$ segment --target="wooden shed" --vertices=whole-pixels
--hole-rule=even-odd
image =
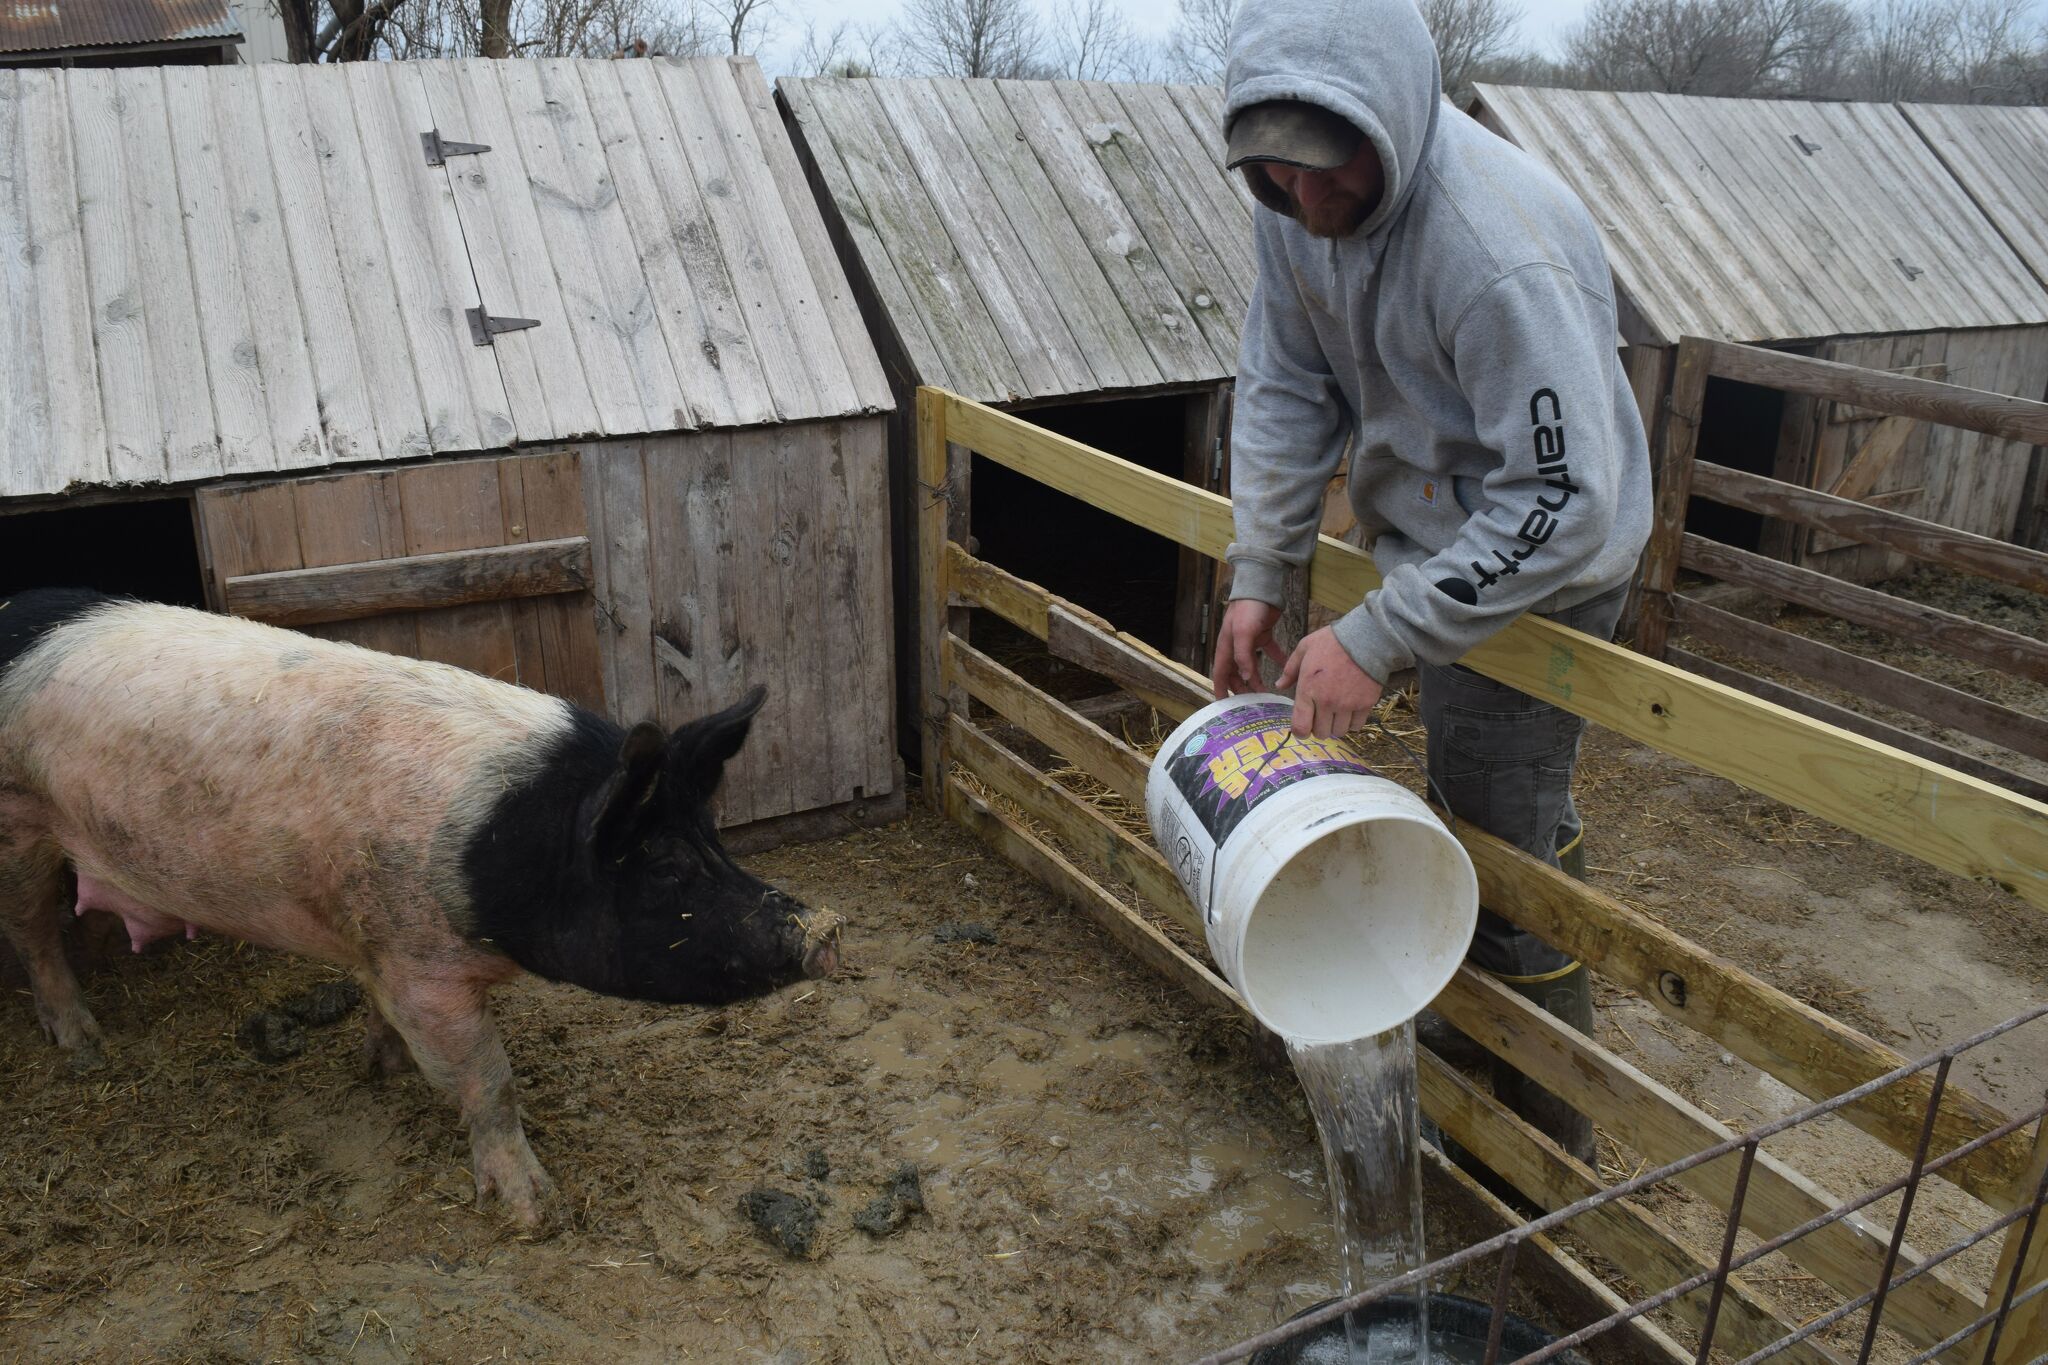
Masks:
[[[1249,193],[1222,169],[1221,92],[1213,87],[1002,80],[784,78],[777,86],[791,131],[881,352],[898,403],[890,456],[897,519],[899,620],[914,597],[916,502],[910,392],[930,384],[1025,415],[1034,423],[1212,489],[1221,482],[1226,398],[1253,278]],[[1187,660],[1203,657],[1213,585],[1207,561],[995,468],[977,476],[971,516],[959,491],[952,513],[982,544],[1066,597],[1110,614],[1141,636]],[[912,717],[914,632],[901,649],[906,734]]]
[[[753,62],[714,60],[384,63],[0,72],[0,589],[73,581],[296,625],[546,688],[632,719],[677,724],[765,682],[773,697],[724,795],[723,822],[788,833],[789,819],[900,803],[891,704],[883,430],[891,394],[764,82]]]
[[[2042,283],[2048,284],[2048,108],[1929,105],[1901,105],[1901,110],[1999,233]],[[2013,539],[2034,548],[2048,550],[2048,461],[2037,447]]]
[[[189,64],[213,65],[234,63],[247,37],[241,14],[231,0],[94,0],[90,3],[10,4],[0,8],[0,67],[51,67]],[[266,14],[265,37],[273,27],[281,33],[282,20]]]
[[[1892,105],[1746,100],[1479,85],[1473,112],[1485,125],[1541,158],[1585,201],[1603,230],[1617,288],[1626,360],[1648,423],[1661,421],[1678,339],[1686,335],[1744,342],[2031,399],[2048,392],[2048,288],[2011,227],[2002,225],[1922,134],[1939,116]],[[1701,426],[1702,454],[1718,462],[1979,534],[2010,540],[2021,532],[2031,452],[2013,442],[1715,379],[1709,388]],[[1708,527],[1718,538],[1851,578],[1879,577],[1901,562],[1892,553],[1739,513],[1696,508],[1694,515],[1740,521]]]

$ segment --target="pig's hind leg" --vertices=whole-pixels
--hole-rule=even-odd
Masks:
[[[29,976],[36,1015],[46,1035],[60,1047],[70,1051],[78,1064],[89,1065],[99,1060],[100,1028],[84,1005],[79,984],[64,953],[61,935],[66,901],[63,853],[53,844],[18,834],[11,839],[6,828],[0,828],[0,930],[19,956]]]
[[[519,1118],[513,1074],[488,1007],[485,983],[422,977],[403,969],[371,976],[372,997],[385,1019],[396,1029],[426,1080],[456,1100],[470,1135],[473,1168],[480,1206],[495,1195],[519,1223],[532,1228],[546,1222],[553,1184],[530,1149]]]

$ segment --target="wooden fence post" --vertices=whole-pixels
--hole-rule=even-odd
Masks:
[[[2012,1310],[1999,1334],[1991,1365],[2021,1365],[2038,1360],[2043,1345],[2048,1342],[2048,1294],[2043,1294]],[[2048,1279],[2048,1209],[2037,1215],[2015,1288],[2018,1294]],[[2023,1221],[2008,1229],[1995,1273],[1987,1288],[1987,1308],[2002,1303],[2013,1278],[2027,1224]],[[2015,1186],[2016,1206],[2034,1198],[2048,1169],[2048,1118],[2037,1126],[2035,1149],[2026,1178]]]
[[[1669,415],[1663,426],[1653,525],[1643,558],[1640,611],[1634,639],[1637,651],[1656,660],[1664,657],[1673,617],[1670,597],[1675,587],[1683,533],[1713,343],[1689,336],[1681,341],[1672,384]]]
[[[967,610],[953,607],[947,545],[952,540],[965,541],[968,533],[968,475],[972,459],[966,449],[948,443],[943,392],[926,386],[917,390],[917,559],[920,589],[918,597],[920,648],[918,694],[921,735],[920,753],[925,799],[938,811],[945,811],[946,723],[949,714],[965,714],[965,692],[948,674],[943,639],[949,632],[966,633]]]

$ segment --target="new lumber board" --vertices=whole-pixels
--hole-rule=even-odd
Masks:
[[[946,803],[950,817],[988,844],[1000,856],[1072,904],[1113,938],[1194,998],[1208,1005],[1242,1010],[1241,1002],[1229,986],[1127,907],[1080,869],[1015,821],[992,808],[956,776],[948,776]],[[1549,1239],[1538,1235],[1524,1244],[1553,1274],[1560,1274],[1608,1313],[1620,1310],[1626,1303],[1610,1288]],[[1656,1324],[1639,1321],[1617,1330],[1648,1357],[1680,1365],[1689,1358]],[[1425,1149],[1425,1159],[1487,1205],[1503,1226],[1514,1227],[1519,1218],[1441,1157]]]
[[[1535,616],[1525,616],[1467,655],[1462,663],[1490,677],[1756,790],[1950,871],[2001,886],[2038,907],[2048,907],[2048,806],[1804,716]],[[919,406],[941,412],[947,436],[1000,463],[1212,557],[1220,557],[1233,535],[1229,500],[941,391],[923,390]],[[1349,610],[1380,582],[1367,554],[1325,536],[1318,545],[1311,580],[1312,599],[1335,610]]]
[[[1905,752],[1918,754],[1956,772],[1984,780],[2031,799],[2048,801],[2048,784],[1962,752],[1954,748],[1789,687],[1676,647],[1667,652],[1672,662],[1702,676],[1834,726],[1869,737]]]
[[[1906,1064],[1906,1057],[1804,1004],[1613,898],[1529,857],[1503,841],[1461,822],[1456,834],[1472,859],[1485,905],[1576,956],[1600,973],[1816,1101],[1850,1090]],[[1928,1076],[1914,1074],[1844,1110],[1842,1116],[1903,1154],[1915,1148],[1931,1085]],[[1082,766],[1097,780],[1118,790],[1142,789],[1147,766],[1141,754],[1107,734],[1076,734],[1077,713],[1034,735]],[[1944,1173],[1953,1183],[1996,1207],[2009,1208],[2018,1200],[2025,1156],[2018,1138],[1995,1145]],[[1068,620],[1068,634],[1106,637],[1108,628],[1036,586],[958,552],[955,561],[982,566],[973,577],[1002,584],[1002,597],[1029,620],[1024,604],[1036,598],[1040,621]],[[2001,1126],[2007,1120],[1997,1109],[1952,1083],[1936,1127],[1937,1150],[1947,1150]],[[1190,672],[1161,659],[1140,675],[1164,694],[1154,705],[1178,721],[1207,702],[1203,682]],[[1130,882],[1158,907],[1199,933],[1202,926],[1175,881]],[[1104,663],[1127,657],[1098,648],[1056,653],[1121,681]],[[1125,834],[1122,861],[1142,865],[1137,842]]]
[[[1549,1213],[1596,1194],[1605,1186],[1594,1173],[1428,1050],[1418,1048],[1418,1083],[1423,1106],[1448,1136]],[[1713,1268],[1652,1213],[1632,1199],[1619,1199],[1592,1208],[1569,1221],[1571,1233],[1653,1293]],[[1738,1273],[1729,1275],[1715,1341],[1751,1354],[1791,1334],[1797,1326],[1775,1316]],[[1702,1324],[1711,1284],[1673,1301],[1668,1309],[1696,1332]],[[1813,1365],[1841,1365],[1841,1358],[1810,1338],[1784,1350],[1782,1359]]]
[[[996,743],[956,719],[952,724],[963,767],[1079,851],[1098,855],[1111,844],[1105,867],[1195,933],[1200,923],[1161,856]],[[1155,969],[1198,998],[1245,1012],[1241,998],[1205,965],[1182,950],[1043,842],[987,805],[957,775],[950,778],[955,818],[995,846],[1005,857],[1074,903]],[[1427,1051],[1421,1053],[1423,1106],[1446,1131],[1510,1178],[1524,1192],[1552,1209],[1598,1191],[1597,1179],[1496,1103],[1474,1091]],[[1705,1264],[1638,1206],[1619,1200],[1582,1215],[1573,1230],[1639,1279],[1647,1270],[1667,1284],[1700,1272]],[[1790,1332],[1736,1279],[1723,1309],[1729,1337],[1753,1349]],[[1672,1308],[1680,1318],[1696,1325],[1702,1305],[1689,1299]],[[1811,1346],[1788,1357],[1820,1365],[1834,1357]]]
[[[1680,1160],[1729,1139],[1731,1130],[1682,1097],[1585,1036],[1554,1024],[1538,1007],[1469,965],[1462,968],[1432,1006],[1456,1027],[1611,1132],[1625,1135],[1628,1145],[1655,1164]],[[1816,1229],[1786,1246],[1784,1254],[1843,1295],[1853,1297],[1875,1284],[1884,1266],[1889,1234],[1859,1214]],[[1820,1216],[1844,1202],[1766,1151],[1756,1155],[1741,1224],[1760,1237],[1773,1237]],[[1889,1299],[1885,1321],[1892,1329],[1922,1347],[1931,1347],[1982,1313],[1984,1303],[1936,1268],[1895,1289]],[[1689,1189],[1724,1209],[1732,1198],[1738,1157],[1733,1153],[1675,1177]],[[1897,1265],[1904,1271],[1921,1262],[1919,1253],[1902,1244]]]

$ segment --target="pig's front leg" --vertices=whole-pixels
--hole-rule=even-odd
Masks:
[[[546,1221],[553,1184],[530,1149],[519,1118],[514,1078],[487,1005],[488,982],[424,975],[401,964],[388,964],[369,979],[374,1003],[402,1038],[425,1079],[455,1099],[470,1135],[473,1167],[480,1206],[495,1195],[522,1226],[535,1227]]]
[[[366,1065],[373,1079],[396,1076],[415,1069],[415,1063],[404,1038],[385,1016],[372,992],[367,1013],[367,1033],[365,1051]]]

